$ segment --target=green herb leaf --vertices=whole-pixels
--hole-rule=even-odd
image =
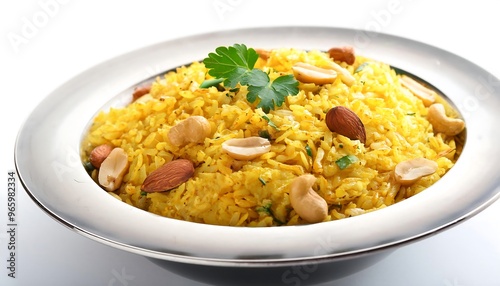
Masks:
[[[361,71],[367,66],[371,63],[367,62],[364,62],[355,69],[354,73],[357,73]]]
[[[415,116],[416,113],[414,112],[409,112],[405,115],[411,116]]]
[[[259,56],[254,49],[249,49],[244,45],[236,44],[229,47],[220,47],[216,48],[215,53],[209,53],[208,57],[203,60],[203,62],[208,69],[210,75],[218,79],[224,79],[224,85],[231,88],[235,88],[240,81],[241,78],[248,72],[252,70]]]
[[[266,181],[260,177],[258,178],[262,185],[265,186],[266,185]]]
[[[259,130],[258,133],[259,137],[265,138],[266,139],[271,140],[271,136],[269,132],[266,130]]]
[[[141,191],[140,194],[142,196],[146,196],[147,194],[147,192]]]
[[[278,219],[277,219],[272,211],[271,206],[272,208],[272,203],[269,203],[265,205],[257,208],[255,209],[259,212],[263,212],[266,213],[272,217],[274,221],[275,222],[279,225],[283,225],[285,223]]]
[[[356,156],[352,155],[347,155],[342,157],[336,161],[335,162],[340,169],[343,170],[347,168],[350,165],[358,161],[358,159]]]
[[[269,126],[270,126],[276,130],[276,131],[280,131],[280,129],[276,126],[274,122],[272,122],[268,116],[264,115],[261,117],[268,122]]]
[[[201,83],[199,87],[202,88],[208,88],[213,86],[217,86],[218,85],[224,81],[223,79],[209,79],[211,80],[206,80]]]
[[[90,173],[96,168],[89,162],[85,162],[84,165],[84,167],[88,173]]]
[[[313,156],[311,147],[308,145],[306,145],[305,148],[306,151],[308,156],[312,157]]]
[[[207,69],[209,74],[217,79],[222,79],[225,87],[233,89],[239,84],[248,86],[247,100],[251,103],[255,102],[259,99],[257,108],[261,108],[266,114],[277,106],[280,107],[284,102],[287,95],[296,95],[299,91],[298,87],[299,83],[292,75],[286,75],[278,77],[272,83],[267,73],[259,69],[253,69],[258,57],[258,55],[254,49],[248,48],[242,44],[236,44],[230,47],[218,47],[215,53],[211,53],[203,61]]]

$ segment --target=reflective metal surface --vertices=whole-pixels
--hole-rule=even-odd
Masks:
[[[398,37],[337,28],[280,27],[239,30],[199,35],[161,43],[120,56],[92,68],[69,81],[50,94],[32,113],[19,132],[15,150],[15,162],[21,181],[28,193],[40,207],[57,220],[85,236],[120,249],[162,260],[203,265],[254,267],[278,266],[319,259],[332,261],[392,247],[444,229],[479,212],[499,197],[500,181],[496,159],[500,157],[499,134],[495,128],[500,125],[500,81],[473,63],[432,46]],[[454,103],[467,123],[467,141],[461,157],[447,175],[427,190],[405,201],[381,210],[355,217],[331,222],[302,226],[263,228],[243,228],[206,225],[175,220],[154,215],[120,202],[107,194],[89,178],[79,158],[80,142],[89,122],[100,108],[122,105],[130,99],[132,87],[159,72],[203,58],[217,46],[244,43],[248,46],[263,48],[288,47],[325,50],[334,45],[349,44],[354,45],[358,53],[382,61],[418,76],[434,85]]]

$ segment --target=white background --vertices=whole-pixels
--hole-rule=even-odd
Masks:
[[[18,248],[16,278],[7,278],[7,212],[6,207],[7,171],[14,169],[13,156],[16,135],[24,120],[41,100],[60,85],[88,68],[121,54],[158,42],[201,33],[245,27],[302,25],[343,27],[372,30],[418,40],[452,52],[473,62],[500,78],[499,42],[500,8],[496,1],[413,1],[407,0],[335,1],[256,0],[132,1],[25,0],[21,1],[0,1],[0,58],[2,143],[0,147],[0,160],[4,186],[0,186],[0,285],[205,285],[176,275],[155,265],[145,258],[109,247],[81,236],[64,227],[41,211],[19,186],[17,217],[18,224],[17,243]],[[500,285],[500,201],[475,217],[451,229],[422,241],[403,247],[382,262],[352,276],[336,281],[333,285],[434,285],[445,286]],[[499,158],[478,158],[478,165],[483,160]],[[127,279],[116,279],[122,273]]]

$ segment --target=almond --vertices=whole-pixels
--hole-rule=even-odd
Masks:
[[[108,144],[103,144],[94,148],[91,152],[89,156],[89,160],[92,165],[97,169],[101,167],[102,162],[106,159],[113,149],[113,146],[112,146]]]
[[[344,62],[348,64],[348,65],[352,65],[355,61],[355,56],[353,47],[349,46],[345,46],[341,47],[337,47],[331,48],[328,52],[329,56],[336,61]]]
[[[338,106],[331,109],[327,112],[325,120],[326,124],[330,131],[335,132],[339,134],[347,137],[353,140],[360,140],[361,143],[366,144],[366,134],[365,130],[364,125],[358,116],[351,110],[342,106]]]
[[[142,185],[141,190],[145,192],[161,192],[170,190],[175,188],[179,186],[183,183],[189,180],[194,174],[194,168],[193,164],[190,160],[184,159],[176,159],[165,164],[148,175]]]

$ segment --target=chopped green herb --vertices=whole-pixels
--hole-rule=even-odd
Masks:
[[[356,156],[352,155],[347,155],[342,157],[336,161],[335,162],[340,169],[342,170],[346,169],[349,165],[358,161],[358,159]]]
[[[271,214],[271,209],[270,211],[272,204],[273,203],[269,203],[267,204],[262,206],[255,209],[259,212],[264,212],[268,214]]]
[[[147,192],[141,191],[140,194],[142,196],[146,196],[147,194]]]
[[[208,88],[213,86],[217,86],[218,85],[224,81],[223,79],[210,79],[202,82],[199,87],[202,88]]]
[[[264,187],[266,185],[266,181],[260,177],[258,178],[259,180],[262,184]]]
[[[276,131],[280,131],[278,127],[276,126],[274,122],[272,122],[268,116],[264,115],[261,117],[268,122],[269,126],[273,127]]]
[[[90,173],[96,168],[89,162],[85,162],[84,165],[84,167],[88,173]]]
[[[364,62],[355,69],[354,73],[357,73],[361,71],[367,66],[371,63],[367,62]]]
[[[308,156],[313,157],[312,150],[310,146],[308,145],[306,145],[305,148],[306,152]]]
[[[267,130],[261,130],[258,132],[259,136],[260,137],[270,140],[271,140],[271,136]]]
[[[412,116],[413,116],[417,113],[413,112],[409,112],[405,115]]]
[[[265,205],[257,208],[255,209],[259,212],[263,212],[266,213],[271,216],[276,223],[280,225],[282,225],[285,223],[275,217],[271,209],[272,203],[269,203]]]
[[[242,44],[236,44],[229,47],[218,47],[214,53],[209,53],[208,57],[203,60],[209,74],[217,79],[221,79],[226,87],[233,89],[239,84],[248,86],[247,100],[252,103],[259,99],[257,108],[261,108],[266,114],[277,106],[280,107],[284,102],[286,96],[299,94],[298,88],[299,82],[291,75],[284,75],[277,78],[271,82],[270,78],[263,70],[253,68],[259,56],[255,50]]]
[[[339,148],[343,148],[344,147],[343,144],[339,144]]]

